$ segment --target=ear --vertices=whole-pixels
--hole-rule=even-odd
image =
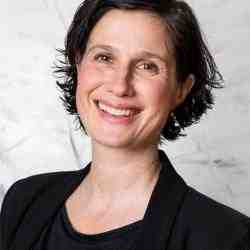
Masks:
[[[177,90],[176,100],[175,102],[174,109],[182,103],[186,98],[190,92],[195,82],[195,76],[192,74],[190,74],[183,83],[180,84]]]

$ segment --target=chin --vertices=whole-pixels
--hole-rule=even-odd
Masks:
[[[95,145],[106,146],[104,147],[119,148],[127,148],[133,145],[131,140],[127,140],[124,138],[125,139],[119,138],[110,137],[108,138],[93,138],[92,136],[92,141]]]
[[[147,148],[147,145],[150,146],[154,145],[155,139],[154,142],[148,138],[148,140],[139,141],[134,138],[122,136],[118,137],[111,136],[107,137],[101,136],[103,137],[91,137],[92,139],[92,143],[96,146],[111,148],[121,149],[128,150],[132,150],[134,151],[143,148]]]

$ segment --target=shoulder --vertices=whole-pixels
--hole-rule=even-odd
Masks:
[[[216,219],[225,220],[225,222],[232,223],[237,222],[242,220],[247,222],[250,218],[236,210],[215,200],[200,192],[191,187],[189,187],[187,196],[186,197],[184,205],[186,207],[186,211],[190,214],[194,212],[195,209],[195,213],[197,220],[206,220],[206,221],[211,223],[211,219],[212,217],[215,224],[217,222],[213,219]]]
[[[233,246],[241,244],[249,244],[247,248],[236,248],[239,249],[250,249],[250,218],[236,210],[221,203],[220,203],[190,187],[189,186],[187,194],[180,211],[177,221],[178,226],[176,227],[177,231],[182,231],[182,234],[185,235],[187,244],[194,245],[200,244],[203,245],[207,245],[207,249],[217,248],[219,249],[234,250]]]
[[[15,182],[8,190],[5,196],[3,201],[2,210],[5,210],[5,207],[14,204],[18,206],[19,202],[27,201],[38,194],[38,193],[43,192],[50,188],[51,186],[55,185],[65,179],[69,178],[77,173],[79,171],[63,171],[59,172],[56,172],[39,174],[27,177],[27,178],[20,179]]]
[[[62,172],[57,172],[40,174],[21,179],[15,182],[8,190],[4,197],[0,214],[0,247],[2,250],[1,246],[2,242],[6,242],[8,238],[10,238],[14,235],[16,230],[21,222],[24,215],[29,209],[43,194],[48,193],[52,189],[56,190],[64,187],[65,183],[69,182],[69,180],[74,178],[75,176],[79,175],[80,171],[60,171]]]

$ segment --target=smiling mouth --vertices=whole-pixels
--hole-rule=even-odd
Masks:
[[[99,110],[113,116],[114,117],[130,117],[134,116],[140,112],[138,109],[125,109],[115,108],[103,103],[98,100],[94,102],[96,103],[95,104]]]

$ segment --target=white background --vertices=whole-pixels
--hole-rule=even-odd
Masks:
[[[0,10],[0,119],[0,203],[5,192],[15,180],[38,173],[74,169],[84,166],[90,158],[89,140],[78,132],[73,130],[72,119],[66,115],[59,100],[59,94],[52,76],[52,66],[56,55],[55,48],[62,47],[65,34],[74,12],[80,1],[46,0],[27,0],[23,1],[13,0],[2,0]],[[190,4],[198,17],[213,55],[225,79],[225,88],[216,92],[216,104],[213,110],[206,115],[198,125],[186,130],[188,136],[174,143],[169,143],[164,148],[178,171],[188,183],[204,193],[215,199],[250,215],[250,74],[250,48],[250,5],[249,1],[189,0]]]

